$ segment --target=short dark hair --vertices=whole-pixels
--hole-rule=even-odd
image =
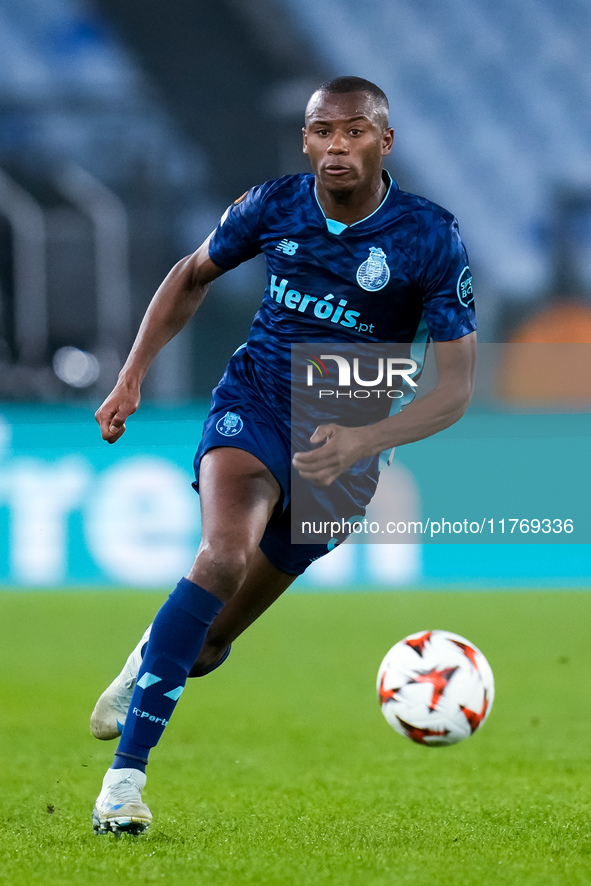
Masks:
[[[383,90],[374,83],[364,78],[348,75],[334,78],[321,83],[314,93],[322,92],[330,94],[342,94],[356,92],[362,92],[373,98],[380,116],[383,116],[383,125],[386,126],[388,121],[389,104],[388,99]]]

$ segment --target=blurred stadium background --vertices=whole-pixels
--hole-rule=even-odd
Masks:
[[[397,142],[388,167],[402,186],[443,204],[459,217],[477,284],[481,353],[477,395],[470,415],[442,437],[404,450],[385,485],[411,515],[443,516],[457,493],[455,467],[472,458],[477,496],[463,508],[491,507],[490,517],[584,517],[591,479],[588,459],[591,343],[591,8],[586,0],[499,2],[384,0],[219,0],[214,4],[177,0],[173,6],[152,0],[0,0],[0,584],[16,588],[92,585],[164,586],[175,580],[193,555],[198,536],[197,501],[189,486],[191,461],[209,395],[228,357],[245,338],[265,283],[259,259],[218,280],[195,322],[160,354],[144,385],[145,407],[117,448],[101,444],[91,414],[113,384],[148,300],[172,264],[200,244],[231,200],[259,181],[308,169],[300,147],[303,106],[312,89],[324,78],[350,72],[376,81],[389,94]],[[587,586],[591,575],[590,538],[579,532],[578,544],[352,545],[328,566],[321,561],[298,586],[331,588],[441,585]]]

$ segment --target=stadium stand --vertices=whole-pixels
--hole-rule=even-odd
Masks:
[[[303,70],[315,82],[322,77],[308,54],[286,35],[278,44],[279,23],[270,29],[255,12],[229,0],[211,9],[180,0],[173,15],[157,0],[147,0],[139,6],[98,0],[91,6],[72,0],[7,0],[0,5],[0,171],[0,398],[62,399],[107,391],[148,298],[174,261],[191,251],[208,234],[229,202],[250,185],[292,167],[293,157],[303,166],[298,150],[302,101],[310,85],[298,86]],[[167,400],[209,393],[221,369],[220,354],[230,354],[244,338],[261,292],[261,268],[247,266],[216,287],[216,300],[204,306],[198,330],[175,340],[160,357],[147,381],[146,393]],[[77,391],[57,379],[49,364],[54,353],[65,345],[93,351],[100,358],[101,372],[93,391]],[[36,311],[30,310],[27,262],[17,260],[24,253],[37,255]],[[297,115],[285,115],[285,85],[289,93],[294,82],[298,94]],[[112,307],[127,300],[126,322],[113,325]],[[110,308],[100,307],[100,292],[114,292]],[[199,376],[193,369],[192,351],[202,354]],[[96,340],[100,315],[111,319]],[[35,238],[23,235],[35,216]],[[111,231],[109,259],[104,260],[104,250]],[[235,322],[225,322],[229,305]],[[112,279],[105,283],[105,266]],[[192,51],[201,40],[201,53]]]
[[[547,228],[555,213],[554,190],[557,185],[584,185],[591,181],[588,146],[591,140],[591,118],[581,110],[591,105],[591,69],[587,52],[591,36],[591,6],[583,0],[532,0],[477,3],[461,0],[453,3],[375,0],[360,5],[356,0],[304,0],[296,6],[289,0],[279,0],[292,19],[335,71],[353,70],[380,83],[391,98],[393,124],[398,130],[396,149],[413,188],[450,208],[459,217],[473,257],[492,292],[523,298],[538,295],[546,288],[549,274]]]
[[[141,309],[131,303],[145,299],[177,254],[173,208],[184,209],[179,186],[201,189],[203,204],[208,205],[206,161],[200,147],[183,137],[136,58],[88,8],[67,0],[5,0],[0,6],[0,234],[3,257],[0,269],[0,398],[60,399],[76,392],[58,379],[49,366],[53,352],[66,345],[95,351],[100,359],[99,391],[110,387],[115,370],[128,346]]]
[[[590,188],[591,118],[580,111],[591,103],[591,75],[587,56],[591,33],[591,7],[583,0],[525,0],[521,4],[398,0],[394,5],[383,0],[301,0],[218,1],[214,7],[178,0],[174,16],[157,0],[135,4],[98,0],[92,6],[73,0],[2,0],[0,14],[0,397],[46,399],[76,396],[49,368],[54,351],[67,345],[99,353],[102,369],[96,392],[105,391],[150,293],[171,264],[205,237],[227,202],[255,182],[306,166],[299,155],[300,109],[313,82],[347,71],[374,79],[389,93],[397,136],[391,169],[404,188],[426,194],[458,215],[479,283],[479,321],[483,340],[504,340],[555,291],[591,301],[588,255],[581,226],[590,216],[579,196]],[[168,348],[150,376],[151,393],[166,398],[206,393],[216,380],[218,352],[230,352],[239,342],[260,295],[260,272],[246,267],[217,286],[218,300],[203,307],[201,332]],[[101,292],[113,287],[97,276],[102,232],[116,224],[121,235],[107,265],[120,268],[116,286],[127,306],[110,354],[106,341],[114,332],[104,323],[102,341],[96,340]],[[35,310],[19,293],[30,287],[19,275],[35,270],[40,283]],[[32,232],[25,250],[38,261],[18,264],[17,255],[24,230]],[[205,357],[199,382],[191,362],[196,340]],[[232,309],[233,331],[222,320]],[[211,350],[215,325],[218,350]]]

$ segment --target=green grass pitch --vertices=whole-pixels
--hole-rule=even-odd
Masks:
[[[116,673],[163,597],[153,593],[1,593],[0,597],[0,671],[1,675],[0,884],[53,886],[144,883],[299,886],[396,884],[574,886],[591,883],[591,645],[588,640],[591,594],[579,592],[289,594],[237,642],[227,665],[208,677],[191,682],[159,747],[152,754],[145,797],[155,821],[143,837],[95,837],[91,828],[91,809],[115,743],[99,743],[88,734],[88,717],[97,696]],[[374,692],[377,667],[388,648],[409,632],[434,627],[466,635],[485,652],[495,672],[497,696],[490,718],[480,733],[459,746],[437,749],[418,747],[394,733],[381,715]]]

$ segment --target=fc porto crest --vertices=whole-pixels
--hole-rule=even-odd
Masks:
[[[243,427],[243,421],[239,414],[228,412],[216,423],[216,430],[225,437],[233,437],[240,433]]]
[[[474,299],[472,280],[472,276],[469,267],[465,266],[460,275],[457,285],[457,295],[458,299],[463,306],[467,307]]]
[[[380,247],[370,247],[369,256],[358,268],[356,278],[360,287],[367,291],[372,292],[381,290],[388,282],[390,278],[390,270],[386,262],[386,254]]]

